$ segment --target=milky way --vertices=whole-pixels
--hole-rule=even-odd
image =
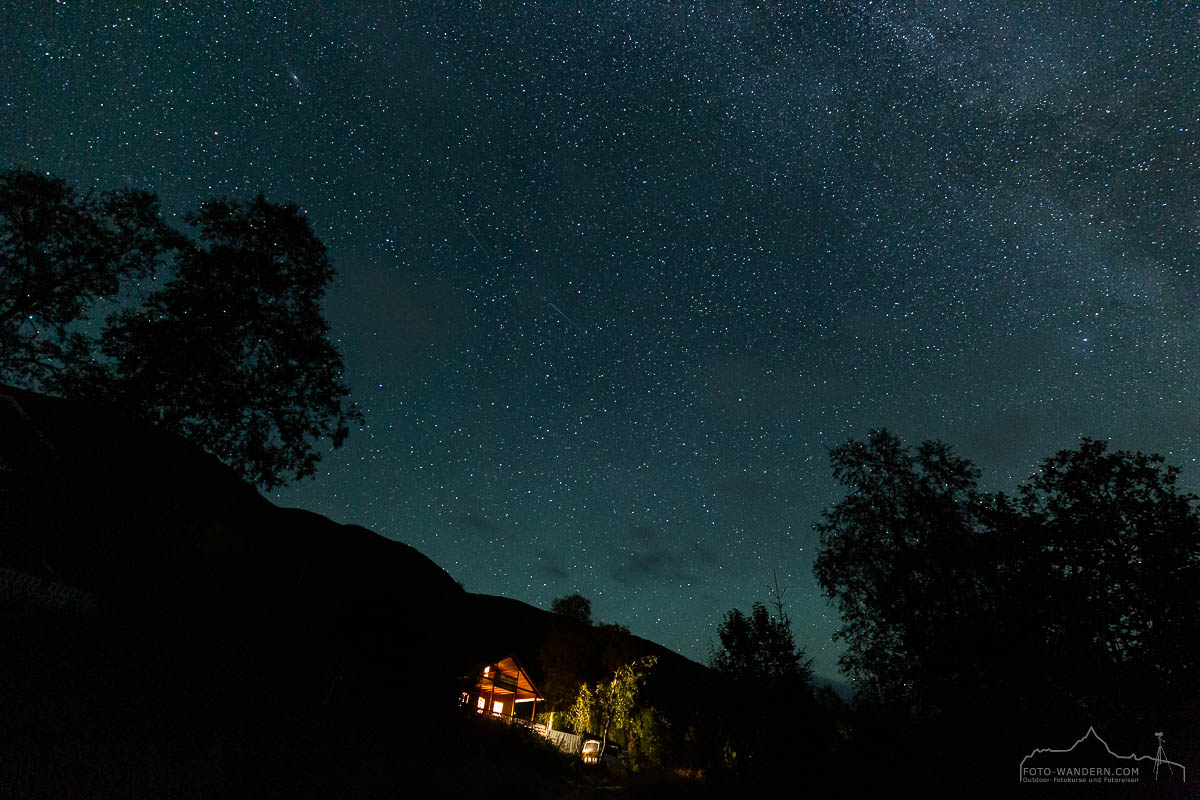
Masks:
[[[1186,4],[1140,4],[1072,18],[1057,4],[811,3],[417,4],[259,3],[249,12],[207,3],[160,9],[134,4],[21,4],[0,19],[0,111],[0,164],[50,171],[88,189],[128,184],[157,190],[172,215],[214,195],[264,194],[302,206],[340,270],[327,310],[355,398],[370,424],[324,460],[322,475],[272,497],[412,543],[472,589],[541,604],[573,591],[592,598],[595,615],[703,660],[723,612],[763,598],[773,568],[785,585],[797,636],[824,675],[835,674],[837,620],[813,584],[814,520],[838,495],[827,470],[827,448],[883,425],[912,442],[941,437],[983,468],[988,488],[1012,488],[1044,457],[1088,435],[1168,456],[1195,488],[1200,444],[1197,245],[1200,232],[1200,80],[1197,11]]]

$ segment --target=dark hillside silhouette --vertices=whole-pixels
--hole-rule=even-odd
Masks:
[[[438,644],[462,617],[465,595],[450,576],[411,547],[304,511],[276,508],[214,458],[166,432],[78,403],[7,388],[0,392],[5,434],[0,444],[0,567],[29,579],[79,589],[95,600],[87,611],[45,608],[17,598],[4,604],[6,638],[4,756],[24,759],[22,771],[4,770],[5,780],[21,778],[55,793],[120,794],[130,786],[105,780],[161,774],[165,791],[224,771],[248,781],[257,767],[246,761],[256,749],[286,742],[285,751],[262,755],[280,768],[307,751],[303,738],[324,728],[368,730],[451,703],[459,654]]]
[[[514,600],[465,593],[448,573],[408,545],[301,510],[277,508],[216,459],[170,433],[86,404],[0,386],[0,602],[4,725],[0,728],[0,792],[120,796],[150,785],[155,795],[337,793],[358,780],[392,785],[416,763],[452,757],[462,745],[456,722],[459,679],[496,652],[517,652],[541,676],[538,655],[555,624],[579,626],[587,673],[603,670],[603,656],[615,630],[590,626]],[[644,639],[621,633],[628,651],[660,658],[662,680],[650,687],[658,704],[685,720],[709,670]],[[448,768],[447,786],[466,779]]]

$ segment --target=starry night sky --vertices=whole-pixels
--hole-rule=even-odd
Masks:
[[[724,611],[767,598],[766,585],[777,568],[798,637],[825,676],[836,673],[835,619],[811,577],[819,511],[840,497],[827,469],[828,448],[884,425],[911,443],[941,437],[983,468],[986,488],[1013,488],[1044,457],[1089,435],[1169,457],[1195,490],[1200,449],[1200,274],[1200,12],[1186,4],[947,3],[354,3],[17,3],[0,12],[0,163],[52,172],[86,189],[129,185],[156,190],[173,216],[217,194],[296,201],[305,211],[340,272],[326,307],[366,427],[324,460],[322,474],[271,496],[413,544],[474,591],[507,595],[541,606],[572,591],[592,598],[594,615],[704,661]]]

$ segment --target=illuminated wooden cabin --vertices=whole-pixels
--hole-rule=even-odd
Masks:
[[[544,699],[530,678],[528,673],[516,656],[511,654],[502,659],[482,666],[476,674],[474,682],[469,691],[463,693],[462,702],[480,713],[528,724],[532,724],[536,714],[537,703]]]

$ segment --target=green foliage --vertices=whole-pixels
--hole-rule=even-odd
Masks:
[[[666,718],[654,707],[639,709],[633,713],[625,730],[626,742],[625,752],[631,768],[635,771],[662,764],[668,752],[670,741],[670,725]]]
[[[599,727],[598,721],[601,717],[597,690],[583,682],[579,687],[575,701],[567,713],[569,723],[575,734],[586,735]]]
[[[647,656],[621,666],[614,672],[611,679],[594,685],[582,684],[575,702],[568,714],[575,732],[581,734],[598,733],[602,736],[601,757],[607,744],[610,731],[616,730],[627,731],[638,709],[639,693],[649,673],[657,663],[657,656]]]
[[[227,200],[210,201],[185,218],[194,231],[186,236],[161,221],[155,195],[129,190],[80,199],[63,181],[16,170],[0,176],[0,291],[0,375],[0,380],[35,389],[108,402],[127,415],[148,420],[188,438],[229,463],[242,477],[267,489],[313,474],[320,457],[315,445],[324,438],[339,447],[360,415],[347,401],[340,356],[330,342],[320,303],[334,273],[324,248],[296,206],[271,204],[261,196],[246,205]],[[97,317],[100,302],[116,298],[125,305],[101,326]],[[143,282],[140,302],[130,307],[139,290],[130,281],[153,277]]]
[[[555,599],[552,603],[552,609],[553,613],[565,616],[587,624],[591,624],[591,604],[589,600],[578,594],[573,594]]]
[[[567,710],[576,700],[582,683],[589,682],[599,685],[604,677],[610,677],[626,664],[636,661],[643,650],[636,646],[628,629],[616,623],[597,623],[591,631],[563,618],[554,622],[539,651],[538,660],[544,678],[539,685],[546,699],[545,707],[550,711]]]

